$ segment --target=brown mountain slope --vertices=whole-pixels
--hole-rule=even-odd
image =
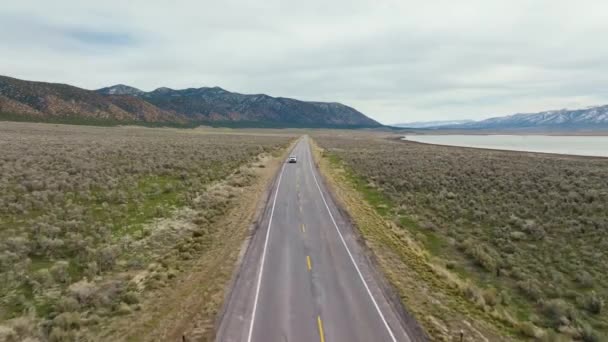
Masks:
[[[42,117],[44,114],[37,110],[27,105],[17,101],[11,99],[0,94],[0,113],[14,113],[37,117]]]
[[[25,81],[0,75],[0,96],[2,96],[0,111],[6,113],[47,118],[76,117],[80,118],[103,119],[122,121],[142,121],[147,122],[170,121],[179,121],[175,114],[164,111],[138,98],[133,97],[123,98],[116,96],[105,96],[92,91],[79,88],[64,84]]]
[[[167,121],[183,123],[188,122],[183,116],[171,111],[162,110],[152,104],[133,96],[125,95],[108,95],[107,100],[118,107],[130,113],[136,117],[137,121],[152,122],[163,122]]]

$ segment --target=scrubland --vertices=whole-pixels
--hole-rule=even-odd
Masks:
[[[320,147],[319,161],[376,257],[405,304],[423,325],[433,340],[459,340],[461,330],[467,340],[605,341],[608,337],[608,310],[605,306],[608,290],[608,159],[485,150],[438,146],[400,141],[396,138],[369,133],[318,132],[312,136]],[[371,215],[356,199],[362,199],[375,212]]]
[[[112,332],[105,331],[105,324],[125,320],[130,316],[144,316],[150,294],[172,286],[205,253],[217,254],[217,245],[226,242],[226,234],[234,228],[219,224],[253,182],[269,160],[280,153],[294,137],[287,134],[272,134],[194,129],[188,130],[132,128],[121,127],[109,128],[1,122],[0,127],[0,341],[40,340],[62,341],[108,339]],[[232,264],[222,276],[221,288],[230,274]],[[200,280],[202,286],[215,280],[210,272],[208,278]],[[208,289],[197,297],[212,296]],[[210,317],[217,307],[209,309]],[[158,326],[159,316],[153,324]]]

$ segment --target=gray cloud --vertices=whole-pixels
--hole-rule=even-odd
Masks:
[[[346,103],[385,123],[407,121],[485,117],[520,112],[608,103],[608,46],[602,40],[608,33],[608,24],[603,16],[608,10],[608,3],[600,0],[572,2],[567,0],[509,1],[466,0],[457,2],[444,0],[422,2],[406,1],[337,0],[333,1],[179,1],[168,3],[139,0],[92,2],[58,0],[46,4],[39,1],[21,1],[4,4],[0,20],[0,74],[29,79],[69,83],[91,89],[118,83],[125,83],[147,90],[162,86],[177,88],[218,85],[230,90]]]

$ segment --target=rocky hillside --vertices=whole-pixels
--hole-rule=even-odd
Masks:
[[[26,81],[0,76],[0,114],[40,121],[61,118],[74,118],[131,122],[204,123],[239,123],[243,125],[254,124],[260,126],[268,125],[284,127],[325,127],[329,126],[358,127],[377,127],[382,125],[352,108],[338,103],[309,102],[265,95],[247,95],[230,92],[218,87],[208,87],[177,90],[162,87],[148,93],[122,84],[91,91],[64,84]]]

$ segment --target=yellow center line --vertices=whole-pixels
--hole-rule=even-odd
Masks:
[[[301,230],[304,234],[306,230],[306,229],[304,224],[301,224]]]
[[[310,256],[307,256],[307,267],[309,271],[310,271],[312,267],[311,263],[311,259]]]
[[[320,338],[320,342],[325,342],[323,327],[323,324],[321,319],[319,315],[317,318],[318,327]]]

